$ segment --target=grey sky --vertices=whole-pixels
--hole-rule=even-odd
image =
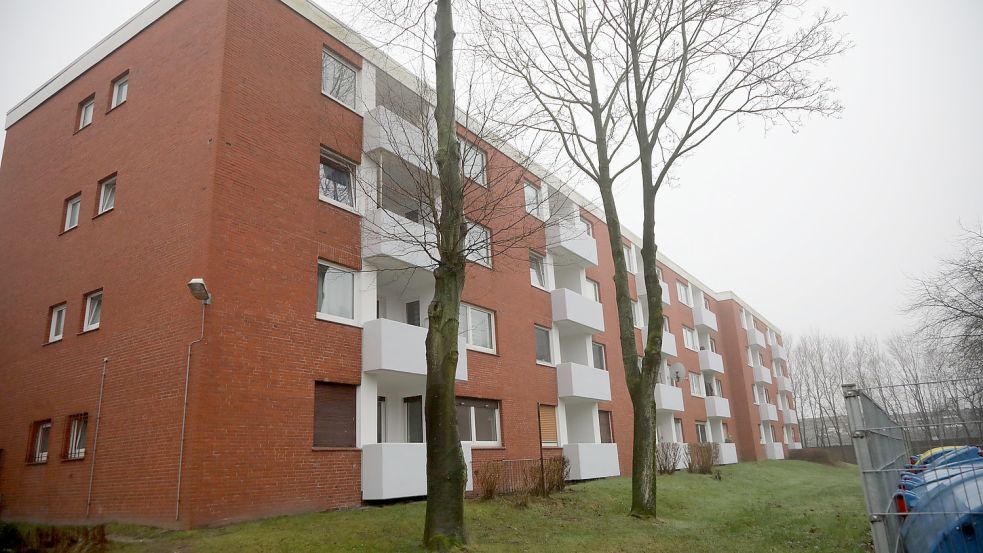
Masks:
[[[658,238],[664,252],[714,289],[735,291],[788,333],[800,334],[814,327],[837,335],[874,334],[884,336],[908,323],[900,313],[911,277],[933,271],[938,257],[952,252],[960,224],[979,225],[983,219],[983,74],[983,1],[955,0],[927,4],[913,0],[825,0],[817,3],[848,14],[841,27],[857,46],[828,69],[847,111],[838,119],[809,121],[796,135],[779,128],[764,134],[759,126],[727,129],[697,151],[677,172],[677,185],[660,193],[657,224]],[[52,1],[4,0],[0,4],[0,108],[5,112],[146,4],[145,0]],[[633,229],[640,229],[641,216],[631,184],[623,187],[622,219]]]

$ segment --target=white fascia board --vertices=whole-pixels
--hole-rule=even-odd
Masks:
[[[4,129],[8,129],[13,125],[88,70],[178,5],[183,0],[155,0],[84,53],[7,112]]]

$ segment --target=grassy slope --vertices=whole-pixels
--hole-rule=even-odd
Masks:
[[[834,552],[867,551],[867,528],[857,473],[854,467],[835,468],[802,462],[788,461],[741,464],[723,468],[721,482],[706,476],[682,474],[659,478],[659,522],[630,519],[626,514],[631,482],[626,477],[576,485],[548,500],[534,500],[528,508],[516,508],[506,498],[489,502],[469,501],[467,507],[472,552],[556,552],[593,551],[719,553],[811,551]],[[425,504],[416,502],[384,507],[276,518],[213,529],[183,532],[159,532],[129,527],[110,527],[109,532],[146,538],[143,543],[118,546],[113,551],[235,551],[239,553],[251,551],[418,551]]]

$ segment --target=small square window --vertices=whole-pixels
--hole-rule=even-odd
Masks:
[[[101,214],[113,209],[115,205],[116,183],[116,177],[111,177],[100,184],[100,194],[98,214]]]
[[[77,195],[65,201],[65,222],[63,231],[67,231],[73,229],[78,225],[81,205],[81,195]]]
[[[538,326],[535,326],[535,336],[536,358],[537,362],[543,363],[552,364],[552,353],[551,334],[550,329]]]
[[[87,331],[99,329],[101,320],[101,309],[103,297],[102,291],[90,294],[86,298],[86,305],[85,318],[83,324],[83,331]]]
[[[68,438],[66,442],[66,447],[63,458],[68,460],[81,459],[85,456],[86,444],[87,420],[88,420],[87,413],[81,413],[69,416],[68,433]]]
[[[47,461],[51,427],[52,427],[50,419],[48,420],[37,421],[33,423],[32,428],[30,447],[27,461],[31,463],[44,463]]]
[[[322,92],[347,107],[354,109],[356,96],[357,73],[355,69],[337,57],[324,50],[322,57]]]
[[[605,347],[603,344],[592,342],[592,355],[594,367],[596,369],[603,370],[607,370],[606,365]]]
[[[346,322],[354,321],[354,288],[355,276],[353,271],[348,270],[321,262],[318,266],[317,314],[324,316],[340,319]]]
[[[530,271],[531,284],[538,288],[547,289],[547,284],[544,257],[534,252],[530,251],[529,253]]]
[[[125,102],[127,98],[128,86],[128,74],[116,80],[113,84],[113,94],[111,104],[111,109],[116,107]]]
[[[354,167],[332,156],[322,155],[320,163],[320,173],[319,196],[321,200],[343,205],[351,208],[355,208],[354,177]]]
[[[49,333],[48,342],[55,342],[60,340],[63,338],[65,318],[67,310],[67,304],[63,304],[51,308],[50,317]]]
[[[80,130],[91,124],[93,118],[94,108],[94,98],[90,98],[79,105],[79,124],[78,129]]]

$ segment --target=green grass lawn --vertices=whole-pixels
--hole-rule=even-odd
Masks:
[[[470,500],[466,503],[471,552],[671,552],[675,553],[852,552],[870,551],[863,499],[855,466],[832,467],[796,461],[771,461],[722,467],[723,480],[683,473],[659,478],[659,521],[639,520],[626,516],[630,493],[630,479],[617,478],[574,485],[548,499],[534,499],[527,508],[516,507],[508,498],[486,501]],[[211,529],[173,532],[112,525],[107,532],[142,542],[113,545],[112,551],[189,552],[233,551],[237,553],[285,551],[419,551],[425,503],[415,502],[387,506],[276,518]]]

